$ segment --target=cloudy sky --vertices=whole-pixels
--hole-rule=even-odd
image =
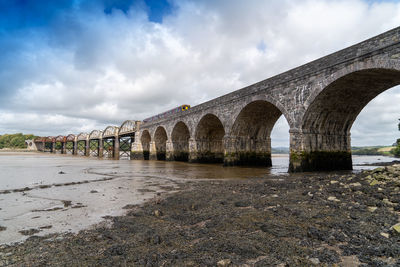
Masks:
[[[256,82],[341,49],[400,25],[400,1],[346,0],[245,0],[59,0],[0,0],[0,134],[20,132],[41,135],[55,135],[102,129],[109,125],[119,125],[126,119],[141,119],[184,103],[195,105]],[[396,124],[400,114],[400,87],[395,87],[381,94],[368,105],[359,116],[352,129],[352,145],[367,145],[392,144],[399,135]],[[272,136],[273,146],[288,146],[288,125],[282,116],[275,127]]]

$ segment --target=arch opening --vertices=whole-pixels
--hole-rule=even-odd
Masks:
[[[241,110],[234,123],[230,135],[230,148],[226,148],[229,153],[226,153],[224,161],[225,165],[236,165],[259,166],[264,166],[268,167],[272,166],[271,153],[271,132],[276,122],[282,114],[280,110],[272,104],[266,101],[259,100],[248,104]]]
[[[142,132],[141,141],[143,153],[143,156],[144,160],[149,160],[150,150],[150,146],[151,138],[150,133],[146,130],[145,130]]]
[[[89,156],[95,157],[99,157],[100,155],[100,140],[98,139],[89,139]]]
[[[166,144],[168,137],[167,139],[167,134],[164,128],[160,126],[160,127],[157,128],[155,133],[154,138],[156,150],[156,156],[157,160],[166,160]]]
[[[61,154],[63,153],[62,149],[63,151],[63,142],[59,141],[56,141],[54,144],[55,148],[54,146],[55,153],[59,153]]]
[[[65,146],[66,154],[70,154],[70,155],[74,154],[74,150],[75,142],[73,141],[68,141],[68,140],[65,142]]]
[[[225,135],[225,131],[223,126],[219,118],[212,114],[206,114],[200,121],[197,126],[195,135],[197,151],[197,161],[205,163],[222,163],[224,160],[224,150],[223,139]]]
[[[355,120],[363,108],[373,99],[381,93],[395,86],[400,84],[400,71],[392,69],[369,69],[351,73],[333,82],[322,90],[309,106],[303,118],[301,126],[302,142],[301,150],[291,154],[290,171],[352,170],[351,144],[350,131]]]
[[[86,142],[88,141],[84,140],[78,140],[77,145],[77,154],[81,156],[85,156],[86,154]]]
[[[171,137],[172,141],[174,154],[173,155],[175,161],[183,161],[187,162],[189,158],[189,141],[190,135],[189,130],[185,123],[181,122],[178,122],[173,129]]]

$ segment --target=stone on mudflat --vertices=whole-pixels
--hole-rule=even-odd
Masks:
[[[317,258],[310,258],[309,260],[312,264],[317,265],[321,264],[320,263],[320,260]]]
[[[155,210],[154,213],[155,216],[158,217],[162,216],[162,212],[159,210]]]
[[[372,179],[372,183],[371,181],[370,186],[373,186],[379,184],[379,182],[378,181],[374,179],[373,181]]]
[[[372,212],[376,211],[377,207],[370,206],[369,208],[368,206],[368,210],[371,212]]]
[[[391,236],[387,233],[385,233],[381,232],[380,235],[386,238],[389,238]]]
[[[231,265],[231,260],[229,259],[224,259],[219,261],[218,260],[217,265],[219,267],[226,267],[230,265]]]
[[[385,198],[381,201],[384,203],[390,206],[396,206],[396,204],[388,200],[390,199],[387,198]]]
[[[341,201],[334,196],[331,196],[327,198],[329,199],[327,200],[332,201],[339,202]]]
[[[394,231],[400,234],[400,223],[398,223],[392,226],[392,227]]]
[[[384,168],[380,167],[378,168],[377,168],[371,171],[373,173],[380,173],[384,171]]]

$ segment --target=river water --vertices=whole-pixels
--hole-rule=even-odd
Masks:
[[[28,237],[23,231],[34,229],[37,235],[43,235],[56,232],[77,232],[103,220],[103,216],[113,216],[122,215],[126,210],[122,208],[129,204],[139,204],[160,194],[173,190],[182,182],[192,179],[196,180],[205,179],[242,179],[256,177],[267,177],[273,175],[286,175],[289,161],[288,155],[272,155],[273,168],[256,168],[234,167],[225,168],[219,165],[156,161],[102,160],[95,158],[80,157],[67,155],[36,153],[22,153],[0,152],[0,228],[5,226],[5,230],[0,230],[0,244],[21,241]],[[368,166],[359,165],[378,162],[392,162],[394,158],[379,156],[353,156],[354,171],[375,168]]]

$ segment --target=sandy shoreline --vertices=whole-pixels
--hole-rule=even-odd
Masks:
[[[42,237],[32,236],[22,244],[0,247],[0,265],[57,266],[111,266],[115,265],[138,266],[220,266],[316,266],[324,265],[355,266],[362,264],[369,266],[398,266],[400,262],[400,234],[392,227],[400,222],[400,166],[390,167],[353,174],[349,173],[305,174],[286,176],[273,176],[264,178],[216,181],[189,181],[180,185],[179,192],[156,197],[142,205],[130,205],[126,207],[129,211],[126,216],[108,217],[108,224],[103,223],[90,230],[84,230],[77,234],[56,234]]]

